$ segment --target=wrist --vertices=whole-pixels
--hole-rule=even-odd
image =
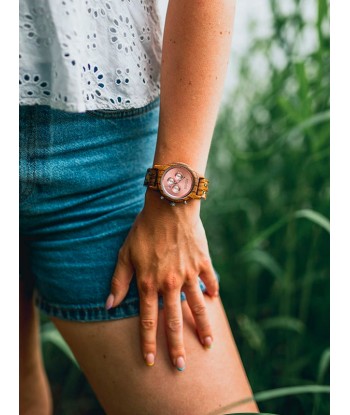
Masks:
[[[178,203],[174,206],[170,205],[168,200],[159,198],[161,195],[159,191],[147,188],[145,195],[145,201],[143,210],[147,213],[149,212],[152,216],[161,215],[178,217],[176,216],[199,216],[200,211],[201,199],[191,199],[186,203],[188,204]]]

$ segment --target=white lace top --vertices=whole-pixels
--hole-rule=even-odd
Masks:
[[[142,107],[157,98],[160,92],[160,73],[162,33],[159,16],[157,0],[20,0],[20,31],[19,89],[21,105],[41,104],[72,112],[82,112],[95,109],[121,109]]]

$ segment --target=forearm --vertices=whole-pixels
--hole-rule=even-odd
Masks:
[[[161,73],[160,114],[157,142],[154,160],[154,164],[165,164],[178,161],[188,164],[201,175],[204,176],[213,133],[219,108],[230,55],[235,7],[235,0],[169,0],[165,24],[163,40]],[[146,193],[146,204],[156,205],[161,208],[166,205],[157,201],[159,197],[158,193],[148,189]],[[200,199],[187,206],[183,206],[181,210],[200,212]]]
[[[204,175],[214,128],[220,103],[230,55],[233,26],[235,0],[169,0],[164,31],[161,70],[161,91],[159,128],[154,163],[164,164],[169,162],[180,161],[187,163],[199,173]]]

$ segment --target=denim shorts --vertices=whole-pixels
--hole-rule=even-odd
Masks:
[[[152,166],[156,146],[159,118],[159,98],[142,108],[113,111],[98,110],[81,113],[69,113],[42,105],[20,106],[20,190],[20,276],[33,286],[36,305],[47,315],[63,319],[85,322],[119,319],[139,315],[139,294],[134,273],[127,295],[118,306],[107,311],[105,306],[119,251],[136,217],[143,207],[146,188],[143,184],[147,168]],[[198,275],[198,282],[202,291],[207,289]],[[163,308],[163,297],[159,295],[159,308]],[[181,301],[186,299],[185,293],[181,292]]]

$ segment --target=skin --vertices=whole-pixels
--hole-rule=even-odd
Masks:
[[[136,272],[141,301],[141,345],[143,354],[149,363],[153,363],[156,353],[157,302],[158,292],[162,293],[164,298],[170,357],[175,366],[178,358],[178,368],[184,368],[186,363],[186,353],[183,342],[181,309],[179,297],[182,289],[185,293],[196,321],[200,340],[209,337],[208,346],[214,339],[202,294],[198,287],[197,276],[200,275],[207,287],[209,294],[214,295],[219,289],[211,262],[205,233],[199,216],[201,200],[192,200],[188,205],[178,204],[172,208],[152,190],[148,188],[145,200],[145,208],[138,217],[119,253],[118,262],[112,282],[111,295],[107,300],[107,308],[118,305],[127,293],[134,267]],[[231,47],[235,2],[231,0],[197,1],[169,1],[164,31],[161,74],[161,98],[159,128],[154,163],[163,164],[179,161],[187,163],[202,176],[204,175],[226,73]]]
[[[236,347],[220,297],[215,295],[219,288],[214,274],[205,233],[200,217],[200,200],[192,200],[186,205],[181,204],[171,207],[166,200],[160,200],[159,193],[149,189],[145,195],[145,202],[118,254],[118,261],[111,284],[111,293],[106,302],[106,307],[116,307],[126,295],[133,269],[136,273],[141,303],[141,316],[106,322],[81,323],[51,318],[68,343],[107,414],[123,414],[146,413],[154,415],[223,414],[230,412],[259,412],[254,401],[236,406],[232,403],[252,396],[252,392]],[[235,5],[234,0],[170,0],[165,23],[161,72],[161,95],[159,128],[154,163],[164,164],[179,161],[186,163],[204,177],[213,132],[217,116],[230,53]],[[198,287],[198,274],[207,286],[207,293],[203,294]],[[158,310],[157,300],[159,292],[163,295],[165,308]],[[180,290],[186,293],[187,301],[180,302]],[[211,349],[206,348],[210,343],[200,341],[209,337],[213,340]]]
[[[196,333],[196,325],[191,311],[186,301],[182,301],[183,331],[187,357],[186,369],[182,372],[175,370],[169,357],[165,321],[164,309],[159,310],[157,333],[158,348],[156,363],[152,366],[147,366],[140,351],[140,317],[135,317],[109,322],[88,323],[70,322],[54,319],[55,324],[67,341],[107,415],[128,415],[139,414],[162,415],[219,415],[237,412],[257,413],[258,409],[254,401],[237,406],[233,403],[251,396],[251,390],[247,379],[220,299],[205,294],[204,299],[216,341],[210,350],[200,345]]]

